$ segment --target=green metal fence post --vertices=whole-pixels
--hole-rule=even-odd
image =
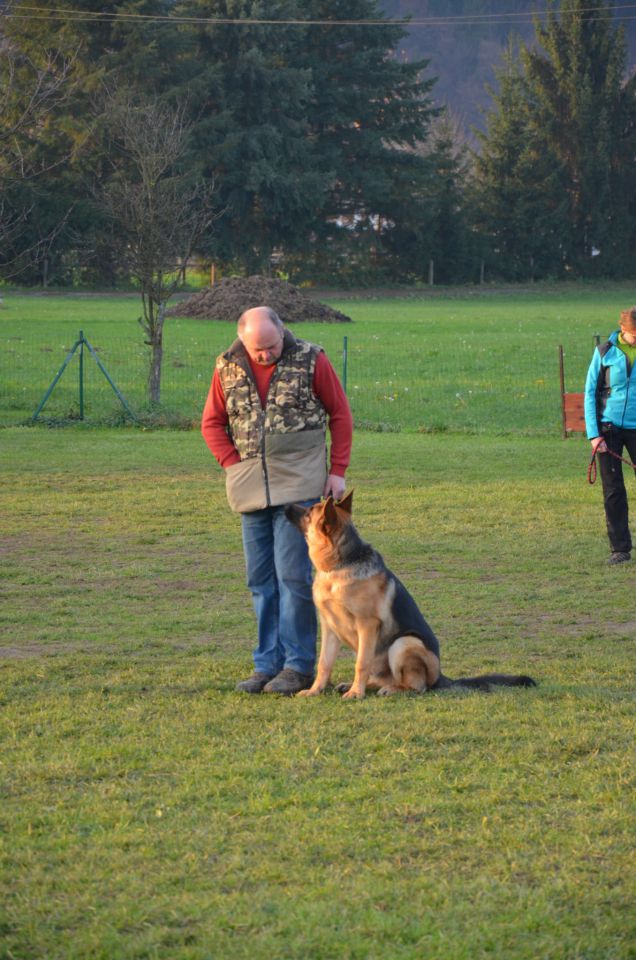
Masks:
[[[76,341],[49,387],[35,412],[32,416],[32,421],[35,421],[51,395],[55,387],[72,358],[75,352],[80,344],[80,340]]]
[[[83,341],[84,342],[95,360],[98,366],[130,417],[133,421],[138,422],[137,417],[134,415],[124,397],[115,384],[109,375],[96,352],[87,339],[85,337]]]
[[[139,422],[137,417],[133,413],[124,397],[111,378],[93,347],[84,336],[83,331],[80,331],[79,338],[75,343],[46,392],[43,398],[31,419],[35,422],[76,351],[80,347],[79,399],[80,413],[80,419],[84,420],[84,368],[83,347],[86,346],[106,379],[128,414],[134,422]]]
[[[84,359],[83,355],[84,339],[83,331],[80,329],[79,336],[79,405],[79,417],[83,422],[84,416]]]
[[[342,381],[345,394],[347,390],[347,374],[348,352],[348,337],[345,335],[343,338],[343,376]]]

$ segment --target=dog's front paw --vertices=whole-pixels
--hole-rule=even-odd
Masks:
[[[365,695],[365,691],[352,686],[342,697],[343,700],[359,700],[363,699]]]
[[[296,697],[308,697],[315,696],[319,695],[322,691],[322,689],[318,687],[313,687],[306,689],[302,690],[296,693]]]

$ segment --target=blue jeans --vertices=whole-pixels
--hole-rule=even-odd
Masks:
[[[243,543],[248,587],[251,591],[257,620],[258,644],[253,653],[255,670],[273,676],[285,667],[292,668],[300,673],[313,675],[316,655],[317,619],[311,591],[312,571],[305,540],[299,530],[285,518],[284,506],[275,506],[241,515]],[[317,501],[311,500],[304,503],[307,507]]]

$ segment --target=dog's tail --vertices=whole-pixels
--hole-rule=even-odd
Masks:
[[[474,677],[451,679],[441,674],[438,680],[432,689],[442,689],[457,688],[476,689],[484,691],[488,691],[494,686],[523,687],[533,687],[538,685],[534,679],[526,675],[510,675],[493,673]]]

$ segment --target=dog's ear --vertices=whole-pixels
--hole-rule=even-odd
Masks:
[[[329,497],[321,501],[320,505],[320,509],[316,515],[320,522],[323,522],[325,515],[325,511],[328,504],[333,502],[331,495]]]
[[[324,503],[322,513],[322,518],[325,528],[332,529],[337,526],[338,520],[336,509],[333,498],[330,495]]]
[[[353,489],[347,495],[337,502],[337,506],[342,510],[351,515],[352,513],[352,507]]]

